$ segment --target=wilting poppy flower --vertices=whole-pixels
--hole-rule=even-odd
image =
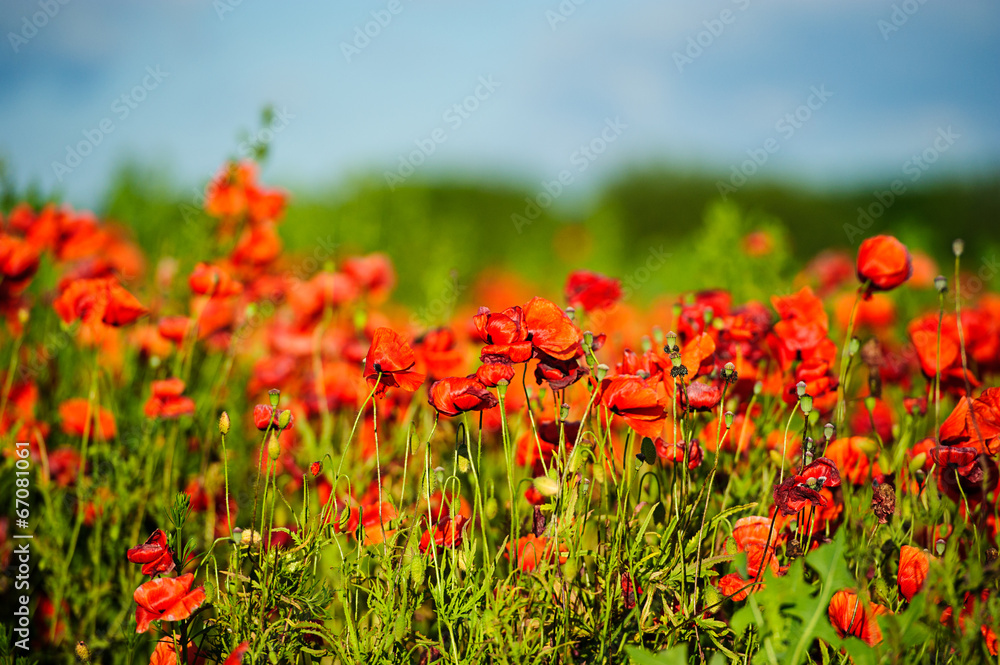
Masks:
[[[481,383],[474,377],[467,378],[451,377],[434,382],[430,387],[428,401],[441,415],[452,417],[468,411],[478,411],[495,407],[499,404],[498,399]]]
[[[605,378],[600,385],[602,404],[612,413],[622,416],[628,425],[642,436],[656,437],[662,428],[666,416],[666,412],[656,392],[641,378],[636,376],[620,375],[618,376]]]
[[[249,649],[249,645],[248,641],[243,641],[229,654],[223,663],[223,665],[240,665],[243,661],[245,654]]]
[[[539,360],[534,372],[536,381],[540,386],[543,382],[547,382],[552,390],[563,390],[588,374],[590,370],[584,365],[580,363],[580,358],[572,358],[568,360],[560,360],[539,352],[538,356]]]
[[[556,304],[543,298],[535,297],[525,304],[523,311],[524,326],[529,334],[531,343],[536,352],[540,352],[560,360],[568,360],[576,356],[580,350],[579,340],[581,335],[563,310]]]
[[[565,289],[565,296],[568,303],[575,307],[581,307],[587,312],[611,307],[621,298],[622,293],[620,281],[601,274],[585,270],[578,270],[569,275]]]
[[[507,363],[497,362],[499,363],[486,363],[481,365],[476,372],[476,376],[483,385],[487,387],[495,387],[502,381],[510,382],[513,378],[515,373],[512,365]]]
[[[913,272],[912,259],[906,247],[895,236],[879,235],[862,241],[857,260],[857,277],[862,282],[870,282],[869,290],[884,291],[898,287],[909,279]]]
[[[832,460],[821,457],[805,467],[801,474],[791,476],[775,487],[774,494],[775,503],[784,515],[790,515],[796,513],[808,505],[826,505],[827,498],[818,491],[825,487],[836,487],[841,483],[840,475],[836,465]]]
[[[87,428],[87,415],[90,406],[86,398],[72,398],[62,403],[59,408],[59,413],[62,420],[62,428],[65,433],[77,436],[82,436]],[[110,411],[95,404],[90,413],[91,419],[89,431],[91,436],[99,440],[109,440],[115,438],[117,431],[114,416]]]
[[[189,278],[189,285],[192,291],[197,294],[215,297],[226,297],[240,294],[243,289],[242,284],[234,279],[223,268],[202,262],[196,265]]]
[[[192,399],[181,395],[185,387],[185,383],[181,379],[172,378],[170,379],[152,382],[152,394],[144,408],[145,414],[151,418],[176,418],[183,415],[194,415],[196,405]]]
[[[901,546],[897,579],[900,592],[908,602],[921,590],[927,577],[929,569],[929,558],[923,550],[907,545]]]
[[[106,325],[119,326],[130,324],[148,312],[134,296],[118,283],[117,278],[107,278],[85,279],[72,282],[53,303],[53,307],[62,320],[67,324],[79,319],[86,323],[100,322]]]
[[[205,592],[203,587],[190,589],[195,575],[189,573],[175,578],[155,578],[137,588],[134,593],[134,599],[137,604],[136,613],[137,633],[143,633],[148,630],[150,622],[155,620],[168,621],[179,621],[187,618],[205,601]]]
[[[523,311],[518,305],[497,313],[491,313],[488,308],[482,306],[472,320],[481,339],[486,343],[481,352],[481,361],[488,362],[522,363],[528,361],[532,354],[532,344],[528,339],[528,331],[525,326]]]
[[[374,331],[371,345],[365,359],[364,374],[369,386],[376,389],[376,396],[382,397],[389,387],[398,387],[411,392],[418,389],[425,379],[425,374],[415,371],[416,360],[412,349],[400,335],[388,328],[380,327]]]
[[[161,530],[157,528],[143,544],[128,550],[127,558],[130,562],[143,564],[141,571],[145,575],[153,575],[159,573],[168,573],[175,569],[175,563],[172,551],[168,548],[166,534]]]
[[[870,646],[874,646],[882,641],[882,634],[875,617],[889,613],[886,607],[876,604],[866,603],[860,600],[855,592],[848,590],[841,590],[834,594],[831,600],[828,611],[829,620],[840,637],[851,636],[860,638]]]

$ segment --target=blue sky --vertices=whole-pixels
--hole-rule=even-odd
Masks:
[[[940,128],[959,135],[926,171],[928,178],[983,173],[1000,165],[1000,4],[991,0],[826,1],[726,0],[671,2],[640,0],[511,0],[493,3],[452,0],[393,0],[278,3],[258,0],[175,0],[148,4],[119,0],[5,0],[0,7],[0,118],[0,153],[10,160],[18,180],[58,189],[76,205],[94,205],[115,168],[126,156],[165,165],[183,187],[199,185],[237,151],[241,131],[257,128],[260,108],[269,103],[286,111],[286,120],[274,137],[265,179],[291,186],[330,186],[356,174],[395,171],[420,142],[435,148],[415,170],[419,177],[453,174],[508,177],[533,187],[569,168],[579,191],[590,188],[630,165],[663,162],[727,172],[773,138],[778,146],[752,177],[771,179],[789,177],[822,187],[861,182],[886,183],[901,175],[906,161],[932,147]],[[97,144],[72,169],[55,168],[80,141]],[[592,143],[603,152],[589,156],[582,171],[579,149]],[[599,138],[608,122],[619,119],[614,141]],[[778,129],[783,117],[799,112],[801,120]],[[354,42],[367,25],[374,38]],[[809,98],[814,89],[826,90],[827,99]],[[460,115],[455,103],[475,109]]]

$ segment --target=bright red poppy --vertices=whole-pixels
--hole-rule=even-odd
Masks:
[[[417,353],[421,358],[430,378],[437,379],[446,377],[456,372],[463,362],[463,352],[458,346],[453,331],[446,327],[440,327],[429,331],[417,339],[414,346]]]
[[[714,384],[695,381],[687,385],[686,390],[686,400],[683,405],[692,410],[697,411],[710,411],[718,405],[721,399],[721,390],[719,386]]]
[[[397,332],[385,327],[380,327],[374,331],[372,342],[365,359],[364,376],[370,387],[376,388],[376,396],[383,397],[389,387],[398,387],[410,392],[417,390],[425,379],[425,374],[415,370],[416,362],[415,355],[409,344]]]
[[[278,431],[281,429],[280,422],[281,416],[284,410],[268,405],[259,404],[254,407],[253,414],[254,424],[259,431],[264,431],[270,428],[274,431]],[[291,428],[294,423],[294,416],[289,412],[289,419],[286,429]]]
[[[374,253],[366,256],[353,256],[345,259],[342,265],[342,270],[354,280],[361,288],[377,299],[382,298],[390,293],[396,281],[396,275],[391,261],[388,256],[382,253]]]
[[[516,544],[516,556],[518,568],[525,572],[530,572],[536,569],[542,562],[550,560],[555,555],[555,547],[544,536],[529,535],[519,538]],[[566,563],[567,557],[562,553],[568,550],[563,543],[559,548],[559,564]],[[509,542],[507,548],[508,559],[513,549]]]
[[[152,393],[144,408],[145,414],[151,418],[162,418],[171,419],[186,415],[194,415],[196,404],[191,398],[182,395],[186,384],[179,377],[152,382]]]
[[[481,339],[486,343],[481,352],[481,361],[488,362],[522,363],[530,359],[532,352],[532,343],[528,339],[528,331],[525,326],[523,310],[518,305],[497,313],[491,313],[488,308],[482,306],[472,320]]]
[[[141,571],[145,575],[154,575],[160,573],[168,573],[174,570],[175,564],[173,553],[167,545],[167,536],[162,530],[156,529],[143,544],[128,550],[127,558],[130,562],[143,564]]]
[[[909,279],[913,272],[912,259],[907,247],[894,237],[885,235],[879,235],[863,241],[859,249],[857,261],[857,277],[862,282],[870,282],[869,291],[886,291],[898,287]]]
[[[240,665],[243,661],[245,655],[249,649],[249,645],[248,641],[243,641],[229,654],[223,663],[223,665]]]
[[[515,373],[513,366],[507,363],[484,363],[476,370],[476,376],[485,387],[495,387],[502,381],[510,382],[513,378]]]
[[[523,312],[524,327],[528,332],[531,344],[536,352],[540,352],[558,360],[568,360],[578,355],[580,351],[580,334],[562,308],[550,301],[536,296],[524,305]]]
[[[117,437],[117,430],[113,414],[108,410],[95,404],[91,410],[88,400],[84,398],[72,398],[62,403],[59,408],[59,413],[62,420],[62,429],[65,433],[75,436],[82,436],[87,428],[87,415],[89,410],[91,419],[89,428],[90,436],[97,440],[109,440]]]
[[[430,386],[428,401],[440,414],[449,417],[453,417],[469,411],[478,411],[495,407],[499,404],[498,400],[475,376],[467,378],[451,377],[436,381]]]
[[[180,344],[186,336],[191,326],[191,319],[183,316],[170,316],[161,318],[158,324],[157,330],[160,336],[177,344]]]
[[[565,298],[571,306],[583,308],[587,312],[609,308],[620,300],[622,293],[620,281],[601,274],[585,270],[578,270],[569,275],[565,288]]]
[[[929,569],[929,557],[923,550],[907,545],[901,546],[897,579],[900,592],[908,602],[921,590],[927,577]]]
[[[860,638],[870,646],[874,646],[882,641],[882,634],[877,622],[877,617],[889,613],[888,609],[880,605],[865,602],[860,600],[855,592],[850,590],[842,590],[835,593],[831,600],[828,610],[829,620],[840,637],[852,636]]]
[[[150,658],[149,665],[177,665],[177,652],[174,638],[168,636],[160,639],[157,644]],[[189,641],[187,655],[188,665],[201,665],[206,662],[206,658],[204,654],[197,649],[193,641]]]
[[[771,302],[781,319],[773,327],[774,333],[793,359],[797,352],[805,352],[818,346],[827,336],[829,329],[829,321],[822,302],[808,286],[789,296],[771,296]]]
[[[77,280],[72,282],[53,303],[55,311],[65,323],[69,324],[76,320],[81,320],[85,323],[101,322],[106,325],[117,327],[130,324],[148,312],[135,297],[119,284],[115,277]]]
[[[666,417],[666,411],[657,393],[639,376],[620,375],[606,378],[601,382],[601,403],[614,414],[622,416],[628,425],[642,436],[655,437],[659,435]]]
[[[993,455],[1000,450],[1000,388],[987,388],[978,398],[961,397],[953,411],[940,427],[939,438],[942,444],[950,446],[960,445],[974,448],[978,451]]]
[[[243,290],[242,284],[230,276],[228,272],[221,267],[202,262],[196,265],[189,278],[189,285],[193,293],[222,298],[240,294]]]
[[[138,587],[134,593],[134,599],[137,604],[136,613],[137,633],[147,632],[151,621],[178,621],[188,618],[205,600],[205,592],[203,587],[190,589],[195,575],[190,573],[176,578],[155,578]]]

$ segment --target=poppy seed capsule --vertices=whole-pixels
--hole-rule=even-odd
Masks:
[[[800,381],[795,385],[796,390],[796,394],[799,398],[803,397],[806,393],[807,385],[804,381]]]
[[[665,350],[668,354],[673,350],[676,345],[677,339],[677,334],[673,331],[669,331],[666,336],[666,346]]]
[[[725,423],[727,429],[731,428],[734,418],[734,413],[731,411],[726,411],[724,415],[724,419]]]
[[[584,332],[583,336],[584,346],[588,347],[592,347],[594,338],[594,334],[589,330]]]
[[[268,391],[269,396],[269,400],[272,407],[277,407],[280,399],[280,390],[276,389],[272,389]]]
[[[828,423],[824,425],[824,435],[827,442],[829,442],[834,439],[836,432],[835,427],[832,423]]]
[[[230,429],[230,419],[227,412],[223,411],[220,416],[218,424],[219,430],[222,435],[227,435]]]
[[[947,278],[942,275],[938,275],[934,280],[934,285],[936,290],[939,294],[943,294],[947,292]]]
[[[595,369],[595,377],[598,382],[601,382],[606,376],[609,370],[608,364],[600,363]]]
[[[723,368],[723,377],[728,381],[732,378],[735,373],[735,365],[731,362],[727,362]]]
[[[952,246],[953,252],[956,257],[960,257],[964,251],[964,241],[961,239],[954,239]]]
[[[935,544],[935,550],[938,556],[943,556],[946,548],[946,541],[943,539],[938,539]]]
[[[800,407],[804,415],[808,415],[812,412],[813,406],[813,396],[805,394],[800,397]]]

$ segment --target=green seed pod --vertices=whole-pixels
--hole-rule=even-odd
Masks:
[[[813,396],[805,394],[800,397],[800,407],[803,413],[808,416],[812,412],[813,408]]]
[[[807,385],[804,381],[800,381],[795,385],[796,391],[796,395],[800,398],[806,394]]]
[[[276,433],[272,432],[269,436],[268,447],[268,453],[270,461],[275,461],[280,457],[281,449],[279,439]]]
[[[280,399],[280,390],[276,389],[272,389],[268,391],[270,404],[273,407],[277,407]]]
[[[672,352],[674,348],[677,344],[677,334],[673,331],[669,331],[666,336],[666,346],[665,351],[668,353]],[[679,317],[679,310],[677,314]]]
[[[855,356],[858,352],[860,348],[860,340],[856,337],[852,337],[849,343],[848,349],[850,358],[851,357]]]
[[[727,429],[731,428],[734,420],[734,413],[731,411],[726,411],[724,415],[724,421]]]
[[[953,252],[956,257],[960,257],[964,251],[964,241],[961,239],[955,239],[952,246]]]
[[[947,288],[948,282],[946,277],[942,275],[938,275],[934,280],[934,285],[936,290],[939,294],[943,294],[947,292]]]
[[[592,332],[588,330],[584,332],[583,337],[584,346],[590,348],[593,344],[594,336]]]
[[[606,364],[602,363],[598,364],[595,370],[595,377],[599,384],[604,379],[610,368]]]

